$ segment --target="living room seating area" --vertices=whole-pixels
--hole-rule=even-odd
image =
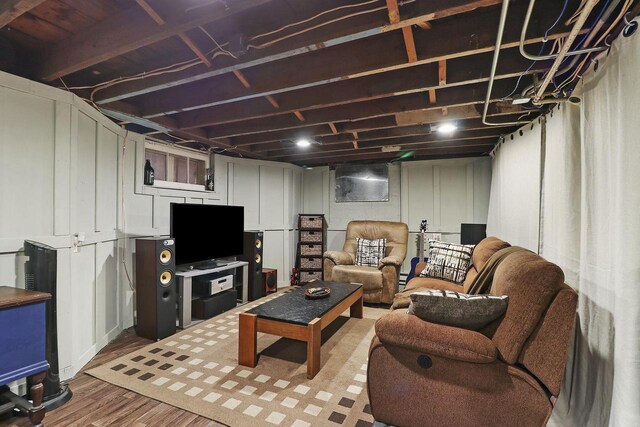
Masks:
[[[574,323],[577,295],[564,281],[564,276],[559,267],[528,251],[521,251],[507,256],[496,269],[489,291],[490,295],[508,295],[509,307],[503,317],[479,331],[466,330],[425,321],[400,308],[376,321],[376,334],[370,347],[368,369],[368,388],[373,414],[376,419],[390,425],[461,426],[491,425],[496,426],[544,426],[549,418],[560,391]],[[506,246],[505,242],[489,237],[477,246]],[[437,282],[432,282],[435,288],[443,287]]]
[[[640,125],[637,102],[640,97],[640,0],[0,0],[0,427],[213,427],[633,427],[640,426]]]

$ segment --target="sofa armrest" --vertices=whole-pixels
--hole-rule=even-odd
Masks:
[[[437,324],[425,321],[416,316],[407,314],[404,310],[397,310],[382,317],[376,322],[375,327],[376,334],[383,344],[401,347],[407,349],[461,361],[476,363],[493,363],[496,359],[497,351],[495,346],[491,340],[479,332]]]
[[[381,259],[379,268],[382,268],[383,266],[390,265],[399,267],[402,265],[403,261],[400,257],[394,256],[388,256]]]
[[[326,251],[323,256],[323,257],[332,261],[337,265],[353,265],[354,261],[352,257],[348,252],[338,251]]]

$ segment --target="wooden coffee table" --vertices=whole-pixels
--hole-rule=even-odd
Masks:
[[[313,379],[320,369],[321,331],[329,325],[348,308],[350,308],[350,316],[356,318],[363,318],[363,292],[362,285],[357,284],[316,281],[296,289],[239,315],[239,340],[238,359],[241,366],[255,367],[257,363],[257,332],[266,333],[306,342],[307,346],[307,379]],[[329,297],[316,300],[305,299],[304,292],[306,288],[323,286],[331,288],[331,293]]]

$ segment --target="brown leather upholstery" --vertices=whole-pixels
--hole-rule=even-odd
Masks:
[[[399,277],[401,266],[406,256],[408,237],[408,227],[405,223],[382,221],[351,221],[347,226],[345,243],[342,251],[328,251],[324,253],[324,279],[328,281],[337,281],[362,283],[364,288],[364,302],[391,304],[394,295],[398,292]],[[354,266],[356,249],[356,241],[358,237],[370,240],[385,238],[387,242],[385,257],[378,268],[372,267]]]
[[[496,269],[490,293],[496,295],[509,295],[509,305],[505,315],[483,331],[477,332],[426,322],[401,310],[396,310],[376,321],[376,334],[370,347],[367,386],[373,415],[376,420],[395,426],[545,426],[561,387],[569,343],[574,325],[577,297],[576,291],[562,283],[564,276],[559,267],[530,252],[522,251],[508,255]]]
[[[431,287],[435,289],[451,290],[466,293],[471,285],[476,276],[492,255],[500,250],[512,245],[495,237],[487,237],[478,243],[475,247],[472,254],[472,263],[469,268],[462,286],[442,280],[431,278],[415,277],[406,285],[405,289],[410,289],[418,287]],[[422,271],[427,264],[423,262],[416,265],[416,274]]]

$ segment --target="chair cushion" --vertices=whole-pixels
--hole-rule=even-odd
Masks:
[[[358,237],[356,240],[356,247],[355,266],[362,266],[373,267],[377,268],[380,264],[380,260],[385,257],[386,241],[384,238],[380,239],[370,240]]]
[[[381,270],[372,267],[349,265],[337,265],[333,268],[332,275],[332,281],[341,282],[346,282],[361,283],[365,289],[382,289],[383,285],[383,278]]]
[[[471,256],[473,249],[473,245],[463,245],[443,242],[435,240],[429,240],[429,259],[425,268],[420,274],[421,277],[431,277],[445,280],[459,284],[463,283],[468,269],[471,262]]]
[[[463,287],[457,284],[443,280],[429,277],[415,277],[409,281],[409,283],[405,286],[404,290],[408,290],[416,288],[430,288],[436,290],[448,290],[460,292],[463,292]]]
[[[445,290],[432,290],[434,291],[418,292],[412,294],[408,313],[413,314],[427,321],[444,325],[473,330],[478,330],[495,320],[506,312],[508,301],[508,296],[475,295],[471,295]]]

